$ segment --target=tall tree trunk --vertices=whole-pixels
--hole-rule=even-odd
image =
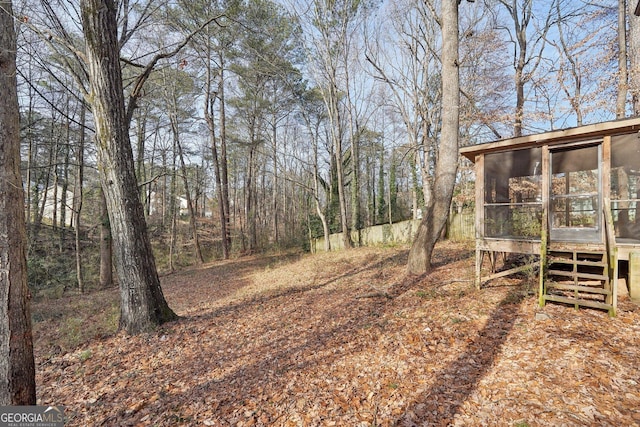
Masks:
[[[146,181],[144,160],[145,146],[146,133],[147,117],[147,112],[146,108],[143,110],[138,108],[136,134],[137,143],[136,166],[136,175],[138,179],[142,182]]]
[[[103,289],[111,287],[113,284],[113,262],[112,239],[111,228],[105,195],[103,190],[100,188],[100,202],[101,206],[100,227],[100,285]]]
[[[78,284],[78,289],[80,293],[84,293],[84,286],[81,251],[80,230],[80,224],[83,201],[83,186],[84,164],[84,154],[85,138],[86,134],[85,127],[86,111],[85,104],[82,102],[80,106],[81,110],[81,119],[80,138],[78,148],[76,174],[76,181],[74,191],[74,217],[76,260],[76,273]]]
[[[177,220],[179,208],[176,197],[172,197],[169,210],[170,214],[170,228],[169,251],[169,270],[173,273],[175,270],[174,259],[176,251],[177,241]]]
[[[360,185],[360,129],[358,121],[357,112],[354,112],[355,106],[351,98],[350,82],[348,58],[345,55],[344,59],[345,65],[344,69],[346,74],[345,79],[346,97],[348,101],[347,111],[348,115],[350,139],[351,169],[351,192],[350,196],[351,202],[351,229],[358,231],[358,236],[362,227],[361,220]],[[358,237],[358,246],[360,243],[360,237]]]
[[[34,102],[36,98],[33,94],[33,88],[28,84],[28,101],[27,122],[26,137],[28,146],[27,151],[26,183],[26,199],[25,203],[26,207],[26,220],[29,227],[33,221],[32,208],[32,187],[34,160],[34,153],[36,150],[37,144],[35,140],[33,129],[34,121]],[[31,61],[29,61],[29,68],[31,68]],[[28,75],[32,75],[30,71]]]
[[[344,178],[344,173],[341,136],[338,136],[334,141],[336,145],[336,162],[338,191],[340,215],[343,243],[345,248],[349,249],[353,247],[353,243],[351,238],[349,226],[349,218],[347,212]]]
[[[616,118],[621,119],[626,116],[626,105],[628,89],[628,69],[627,64],[628,60],[627,49],[627,29],[626,22],[627,0],[618,0],[618,82],[616,108]]]
[[[220,55],[220,82],[218,96],[220,103],[219,111],[220,129],[220,168],[222,191],[222,201],[224,212],[224,221],[225,221],[223,238],[225,239],[229,253],[232,246],[230,216],[230,204],[229,191],[228,172],[227,145],[226,126],[226,108],[224,68],[225,63],[221,53]]]
[[[582,77],[580,68],[565,38],[565,34],[563,29],[561,7],[560,2],[556,2],[556,9],[558,36],[560,47],[565,58],[569,62],[568,70],[572,80],[573,85],[566,85],[563,79],[560,79],[560,84],[572,108],[576,115],[576,126],[583,126],[582,89]]]
[[[431,270],[431,257],[436,243],[446,223],[453,193],[458,162],[459,108],[460,101],[459,88],[458,40],[459,33],[458,26],[458,0],[443,0],[442,6],[442,122],[441,139],[436,163],[433,193],[433,203],[430,203],[418,229],[415,239],[410,250],[407,269],[408,273],[417,275],[426,273]]]
[[[216,138],[216,132],[214,108],[216,97],[211,95],[212,87],[212,78],[211,61],[209,57],[207,64],[207,80],[206,85],[204,114],[210,136],[216,186],[216,190],[218,198],[218,208],[220,219],[220,228],[223,259],[229,259],[230,255],[230,234],[228,233],[229,223],[228,209],[224,207],[228,205],[228,184],[226,193],[223,182],[227,180],[223,175],[223,170],[226,175],[226,157],[219,153]],[[224,106],[220,106],[221,133],[220,140],[221,148],[225,146],[223,139],[222,130],[223,126]],[[221,76],[219,91],[223,91],[224,81]],[[223,96],[220,101],[223,105]]]
[[[251,134],[251,138],[247,163],[246,181],[245,190],[245,222],[248,235],[248,243],[249,251],[252,252],[257,249],[257,240],[256,207],[254,201],[254,195],[257,191],[255,182],[254,171],[255,153],[257,149],[255,139],[254,130],[252,129]]]
[[[273,172],[273,185],[271,205],[272,204],[271,214],[273,230],[272,231],[272,242],[277,245],[279,244],[279,224],[278,219],[279,215],[278,196],[278,186],[279,182],[278,169],[277,135],[277,127],[275,113],[274,114],[271,132],[272,134],[272,150]]]
[[[314,135],[314,161],[313,165],[314,169],[314,196],[316,211],[322,223],[324,240],[324,248],[325,252],[329,252],[331,250],[330,233],[328,222],[320,203],[320,181],[318,167],[318,145],[317,140],[318,130],[317,132],[318,126],[316,126],[316,132]]]
[[[629,87],[632,99],[633,115],[636,116],[640,116],[640,17],[634,14],[635,2],[629,2],[629,33],[628,37],[629,47],[628,51],[629,63]]]
[[[66,142],[63,144],[64,156],[64,160],[62,172],[62,181],[60,199],[60,218],[59,222],[60,226],[59,233],[59,251],[62,255],[66,244],[66,231],[67,222],[72,222],[67,217],[67,196],[69,184],[68,182],[69,174],[70,152],[70,134],[71,126],[70,119],[67,118],[65,126],[65,138]],[[70,110],[68,102],[67,104],[67,111]]]
[[[336,169],[339,205],[339,212],[341,227],[343,244],[346,249],[352,248],[353,244],[350,233],[349,224],[349,217],[347,213],[347,209],[344,179],[345,175],[344,171],[342,139],[343,135],[338,103],[338,89],[332,81],[329,98],[329,102],[331,129],[336,161]]]
[[[524,69],[526,65],[527,47],[527,40],[526,25],[523,25],[517,29],[516,35],[519,47],[519,53],[516,62],[515,76],[516,90],[516,103],[515,112],[514,133],[514,137],[518,137],[522,136],[523,129],[525,96],[524,91],[525,80],[524,73]],[[515,21],[518,18],[514,18]]]
[[[174,118],[172,126],[178,154],[185,192],[185,196],[190,217],[190,225],[194,246],[195,257],[198,264],[202,264],[204,260],[201,249],[199,239],[196,221],[196,213],[191,195],[185,162],[183,152],[179,138],[177,124],[177,118]]]
[[[411,190],[412,198],[412,220],[420,219],[421,215],[419,215],[419,209],[421,209],[419,204],[418,197],[420,187],[418,178],[417,163],[416,159],[418,154],[414,152],[411,157],[411,164],[412,192]]]
[[[176,142],[174,138],[173,143],[171,171],[171,181],[169,195],[169,207],[168,211],[170,227],[169,252],[169,269],[171,272],[175,272],[174,257],[176,252],[177,238],[177,221],[180,211],[180,205],[177,194],[177,167],[176,163],[177,157],[177,151]]]
[[[227,236],[226,229],[227,231],[227,218],[224,207],[223,198],[223,194],[221,178],[221,170],[215,133],[215,123],[212,115],[206,113],[205,117],[209,127],[213,160],[216,185],[216,190],[218,198],[218,210],[220,218],[222,253],[223,259],[229,259],[230,255],[230,250],[226,236]]]
[[[107,203],[113,236],[117,271],[120,289],[121,307],[120,328],[132,334],[150,330],[160,324],[177,318],[164,299],[147,230],[145,218],[135,175],[135,167],[126,116],[117,35],[117,4],[112,0],[81,0],[80,5],[88,66],[91,92],[88,96],[93,112],[95,123],[100,176]]]
[[[36,404],[34,355],[27,282],[26,237],[23,187],[20,172],[20,120],[17,93],[16,64],[16,42],[11,1],[0,0],[0,406]]]

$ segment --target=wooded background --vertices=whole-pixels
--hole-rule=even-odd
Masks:
[[[429,199],[441,129],[441,36],[438,2],[349,0],[259,0],[193,1],[124,0],[118,3],[119,46],[138,186],[159,267],[169,271],[188,263],[271,249],[308,248],[312,239],[331,234],[415,218]],[[460,145],[468,145],[501,138],[608,120],[637,113],[638,107],[638,18],[631,13],[636,5],[622,0],[595,2],[576,0],[488,0],[460,3]],[[108,286],[112,280],[107,269],[98,270],[100,246],[102,264],[110,266],[109,223],[99,181],[94,119],[83,95],[88,89],[88,73],[79,4],[75,1],[26,0],[14,2],[18,39],[18,79],[21,110],[22,166],[29,236],[30,284],[41,287]],[[473,208],[473,173],[469,164],[460,159],[453,209]],[[73,270],[46,257],[66,250],[77,254]]]

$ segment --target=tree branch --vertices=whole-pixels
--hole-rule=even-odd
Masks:
[[[225,16],[223,13],[209,19],[198,28],[185,37],[185,39],[175,47],[172,51],[158,54],[147,65],[142,73],[136,78],[133,90],[132,91],[129,96],[129,103],[126,112],[126,117],[127,123],[131,122],[135,108],[137,107],[137,102],[141,95],[143,87],[150,76],[155,66],[160,60],[170,58],[179,53],[191,40],[195,36],[206,27],[213,22],[217,22],[221,18]]]

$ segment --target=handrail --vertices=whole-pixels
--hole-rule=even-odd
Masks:
[[[618,273],[618,251],[615,238],[615,232],[611,210],[611,203],[609,198],[605,197],[603,201],[604,227],[609,269],[608,273],[610,279],[611,293],[606,302],[612,306],[610,313],[612,317],[616,315],[617,301]]]
[[[539,307],[544,307],[545,303],[545,296],[546,292],[545,285],[547,265],[548,226],[548,210],[547,206],[544,206],[541,221],[542,222],[541,227],[540,253],[539,276]]]

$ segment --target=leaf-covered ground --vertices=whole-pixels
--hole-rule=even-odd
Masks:
[[[133,337],[96,330],[96,338],[70,349],[59,346],[61,319],[78,313],[83,305],[91,307],[94,316],[114,316],[117,297],[114,290],[62,300],[64,306],[36,303],[36,355],[39,404],[65,404],[70,426],[184,425],[225,426],[616,426],[640,425],[640,309],[622,299],[618,317],[610,319],[605,312],[550,304],[539,310],[534,290],[535,279],[523,277],[497,280],[478,292],[473,285],[473,251],[465,245],[445,243],[437,247],[435,272],[419,280],[404,277],[407,248],[363,248],[331,254],[254,257],[215,263],[163,278],[165,298],[182,318],[151,333]],[[92,328],[92,319],[86,319],[81,328]]]

